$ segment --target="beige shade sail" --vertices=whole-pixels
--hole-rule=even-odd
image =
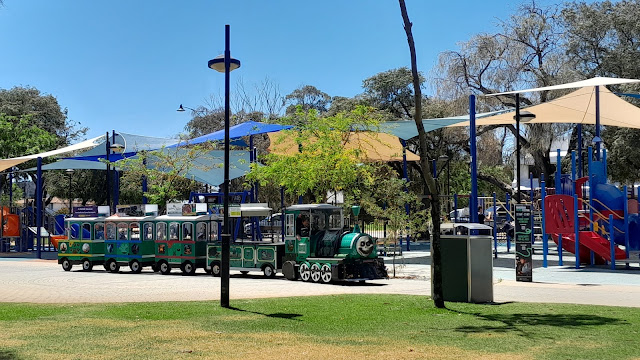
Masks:
[[[365,159],[374,162],[383,162],[402,161],[402,146],[398,138],[392,135],[384,133],[368,132],[352,132],[348,141],[344,147],[348,149],[361,149],[366,154]],[[282,155],[293,155],[298,152],[298,146],[291,137],[287,137],[287,132],[282,132],[278,133],[272,133],[268,134],[270,141],[269,152]],[[419,161],[419,156],[407,150],[406,153],[407,161]]]
[[[527,123],[566,123],[595,124],[596,104],[595,86],[581,88],[566,95],[551,101],[522,109],[534,113],[537,117]],[[602,85],[599,89],[600,113],[600,125],[632,128],[640,128],[640,109],[617,96]],[[476,120],[476,125],[499,125],[514,124],[515,111],[505,113]],[[462,122],[449,126],[469,126],[469,122]]]
[[[98,137],[97,137],[72,145],[63,148],[36,154],[0,160],[0,171],[3,171],[12,167],[33,159],[37,159],[38,157],[45,158],[51,156],[72,152],[97,146],[99,144],[103,141],[105,136],[103,135]]]

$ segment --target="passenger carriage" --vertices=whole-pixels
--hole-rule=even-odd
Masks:
[[[58,262],[65,271],[70,271],[73,265],[80,264],[83,271],[91,271],[94,265],[100,265],[104,264],[105,248],[104,231],[105,217],[72,217],[65,220],[66,233],[67,237],[59,240],[58,245]]]
[[[105,268],[110,272],[118,272],[121,266],[128,266],[133,273],[140,273],[144,267],[150,266],[155,267],[154,224],[153,220],[157,214],[157,205],[138,206],[140,210],[133,213],[126,209],[131,209],[131,207],[121,207],[116,215],[109,217],[105,220],[106,235],[105,244]]]

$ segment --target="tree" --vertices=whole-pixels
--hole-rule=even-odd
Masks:
[[[368,100],[369,105],[381,110],[388,111],[391,115],[397,119],[411,119],[416,102],[416,98],[414,95],[415,89],[419,89],[424,81],[422,74],[418,74],[418,83],[414,85],[411,71],[407,67],[402,67],[377,74],[363,81],[364,95],[364,99]]]
[[[436,81],[438,93],[445,98],[455,100],[471,93],[480,94],[489,94],[530,87],[547,86],[576,79],[575,65],[561,47],[563,40],[558,7],[553,6],[542,8],[532,1],[519,7],[518,11],[507,20],[502,22],[502,31],[495,34],[480,34],[461,44],[459,51],[447,51],[440,55]],[[572,127],[565,124],[531,124],[522,126],[527,129],[529,137],[515,132],[515,126],[506,126],[516,136],[520,136],[521,147],[533,156],[535,163],[533,170],[534,175],[553,174],[555,170],[550,161],[549,154],[552,141],[560,134],[564,133]],[[515,106],[514,95],[493,97],[480,97],[478,101],[478,111],[488,111]],[[528,97],[521,96],[522,105],[529,105],[548,101],[563,93],[543,91],[534,93]],[[491,126],[478,129],[479,134],[493,130],[500,126]],[[491,178],[490,174],[483,174],[481,168],[479,176]],[[510,188],[510,184],[501,184],[504,189]],[[497,183],[497,179],[491,179]]]
[[[417,68],[417,64],[415,46],[411,28],[412,24],[409,19],[404,0],[399,0],[400,8],[411,56],[411,70],[413,82],[415,102],[414,120],[417,126],[420,150],[420,164],[422,171],[425,189],[431,194],[438,194],[437,185],[431,174],[430,164],[425,150],[427,147],[427,138],[422,119],[422,98],[420,86],[420,77]],[[431,248],[433,275],[433,291],[432,296],[435,306],[439,308],[445,308],[443,296],[442,279],[442,265],[440,243],[440,201],[439,196],[432,196],[431,201],[431,215],[433,227]]]
[[[326,112],[329,108],[331,104],[331,98],[328,94],[321,91],[315,87],[310,85],[305,85],[296,89],[285,97],[285,102],[289,104],[285,112],[289,115],[296,113],[298,106],[304,111],[314,110],[321,114]]]
[[[86,133],[86,128],[75,129],[78,124],[69,120],[67,114],[67,109],[62,109],[58,103],[57,99],[51,95],[43,95],[38,89],[31,87],[15,87],[10,90],[0,89],[0,114],[17,117],[24,115],[31,115],[31,124],[57,137],[57,142],[53,148],[59,146],[68,145],[70,142],[79,138]]]
[[[248,177],[248,181],[258,181],[261,185],[272,184],[284,187],[287,193],[294,195],[307,195],[323,203],[329,191],[357,192],[356,183],[364,178],[370,178],[374,167],[367,160],[362,145],[358,146],[345,147],[351,137],[364,129],[376,126],[377,120],[371,117],[372,109],[359,106],[353,112],[320,118],[315,110],[304,111],[301,106],[293,117],[283,119],[283,122],[299,124],[295,129],[280,132],[272,145],[274,151],[264,157],[265,166],[254,166]],[[356,193],[353,198],[358,198]]]
[[[57,139],[51,134],[34,123],[31,115],[10,116],[0,113],[0,158],[4,159],[9,158],[23,156],[29,154],[33,154],[49,150],[55,146]]]

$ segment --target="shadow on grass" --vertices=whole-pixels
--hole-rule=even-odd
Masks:
[[[302,320],[296,318],[303,316],[301,314],[285,313],[279,313],[267,314],[259,312],[246,310],[237,308],[235,307],[229,307],[230,311],[231,310],[242,312],[245,312],[260,315],[272,318],[288,319],[289,320],[301,321]],[[2,360],[1,356],[0,360]]]
[[[575,329],[585,327],[590,327],[608,325],[623,325],[628,323],[623,320],[589,314],[534,314],[530,313],[512,314],[490,314],[468,313],[452,310],[457,313],[471,315],[486,321],[501,323],[501,325],[493,326],[462,326],[454,329],[459,332],[470,333],[476,333],[499,332],[503,333],[512,332],[519,333],[523,336],[545,337],[544,329],[535,328],[541,326],[548,327],[568,328]]]
[[[15,360],[19,359],[19,358],[14,352],[0,349],[0,360]]]

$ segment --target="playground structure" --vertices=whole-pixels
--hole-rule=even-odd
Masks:
[[[35,209],[31,207],[20,208],[3,206],[0,215],[0,220],[3,225],[0,229],[0,252],[16,252],[20,253],[34,251],[37,247],[37,243],[36,239],[37,233]],[[40,249],[45,252],[50,251],[56,251],[56,247],[57,236],[64,235],[64,216],[60,215],[56,216],[45,209],[43,220],[43,225],[40,229],[41,241]]]
[[[543,196],[543,244],[546,244],[546,235],[550,234],[554,242],[558,245],[559,261],[562,266],[562,249],[575,254],[575,267],[579,268],[581,264],[609,264],[611,269],[616,269],[616,263],[623,263],[628,267],[631,262],[640,262],[640,218],[638,214],[637,200],[628,198],[627,186],[622,191],[615,186],[607,182],[607,173],[606,150],[603,148],[601,156],[590,147],[587,152],[588,164],[588,176],[580,178],[576,177],[576,152],[571,152],[572,170],[571,176],[556,176],[556,195]],[[544,265],[546,266],[547,250],[545,246],[544,253]],[[557,174],[561,174],[560,161],[558,161]],[[558,159],[561,154],[558,149]]]

